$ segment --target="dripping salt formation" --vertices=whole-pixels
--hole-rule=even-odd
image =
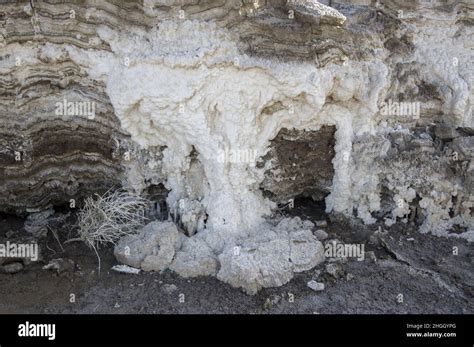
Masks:
[[[2,99],[2,147],[20,149],[24,154],[22,162],[14,161],[11,151],[1,150],[5,169],[0,173],[1,209],[21,213],[38,211],[73,197],[78,198],[109,185],[120,184],[134,192],[145,193],[153,186],[162,185],[167,193],[166,201],[188,234],[181,233],[173,223],[153,223],[142,231],[139,238],[124,239],[116,248],[116,256],[125,263],[132,261],[122,254],[127,245],[135,247],[140,256],[133,265],[159,271],[168,267],[184,276],[213,275],[252,294],[263,287],[276,286],[289,282],[295,272],[308,270],[324,260],[321,243],[312,235],[313,224],[297,219],[271,220],[277,203],[293,197],[292,191],[325,200],[327,212],[362,219],[367,225],[381,219],[390,225],[416,215],[423,231],[445,236],[452,225],[460,225],[467,231],[456,236],[472,239],[472,162],[473,132],[471,80],[472,52],[465,49],[471,30],[469,4],[459,1],[445,7],[438,1],[429,5],[406,5],[403,21],[397,15],[401,5],[394,1],[369,6],[366,1],[333,1],[331,7],[313,0],[210,3],[185,2],[181,8],[174,1],[145,1],[139,6],[109,2],[87,6],[42,2],[35,5],[42,36],[26,29],[33,13],[28,5],[5,5],[1,16],[17,18],[1,26],[2,62],[2,86],[9,97]],[[280,138],[309,143],[328,139],[330,155],[318,154],[319,148],[307,146],[328,167],[317,174],[317,185],[291,169],[293,162],[275,155]],[[53,113],[57,101],[80,102],[85,99],[95,103],[95,119]],[[414,118],[381,113],[383,102],[404,102],[420,102],[420,115]],[[244,158],[257,160],[221,160],[221,152],[254,153]],[[439,40],[439,36],[452,40],[449,51]],[[47,136],[48,130],[61,128],[61,135]],[[17,56],[22,57],[20,68],[14,64]],[[76,17],[63,16],[73,9]],[[66,177],[64,167],[72,168]]]

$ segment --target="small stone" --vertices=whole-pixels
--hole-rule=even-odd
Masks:
[[[13,263],[7,264],[3,266],[3,270],[5,273],[14,274],[20,272],[24,268],[22,264],[23,263],[15,262]]]
[[[325,289],[325,287],[324,283],[319,282],[312,280],[308,282],[307,285],[309,288],[315,291],[321,291]]]
[[[141,270],[125,265],[116,265],[112,267],[111,270],[121,273],[132,274],[139,274]]]
[[[178,289],[176,285],[172,284],[164,284],[162,287],[162,289],[165,293],[170,294],[177,290]]]
[[[351,273],[347,273],[346,278],[347,281],[351,281],[354,277]]]
[[[367,251],[369,252],[365,252],[366,258],[367,259],[371,260],[370,261],[375,263],[377,260],[375,253],[372,251]]]
[[[30,213],[26,219],[24,226],[24,230],[29,233],[34,235],[36,238],[40,238],[46,236],[48,232],[47,226],[49,218],[54,215],[54,211],[53,207],[48,209],[43,211]]]
[[[121,307],[119,303],[117,303],[119,302],[115,303],[114,308],[120,308]]]
[[[73,260],[69,259],[58,258],[50,261],[47,265],[43,266],[42,270],[55,270],[59,274],[65,272],[74,272],[75,266],[75,264]]]
[[[319,230],[314,231],[314,233],[313,233],[316,238],[321,241],[327,239],[328,237],[328,233],[321,229],[317,229]]]
[[[342,266],[338,263],[331,263],[326,265],[326,272],[335,278],[339,278],[341,273],[342,273]]]
[[[315,225],[318,227],[327,227],[327,221],[325,220],[318,220],[320,221],[315,221]]]

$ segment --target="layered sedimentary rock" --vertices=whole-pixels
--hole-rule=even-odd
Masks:
[[[330,1],[300,0],[216,1],[170,0],[134,2],[110,1],[63,2],[52,1],[10,2],[0,5],[0,164],[0,210],[20,213],[70,201],[113,185],[121,185],[136,192],[147,193],[162,186],[169,210],[187,234],[175,256],[183,261],[170,267],[193,276],[182,263],[202,264],[203,274],[214,274],[206,264],[228,264],[230,249],[263,232],[264,221],[279,203],[301,195],[325,200],[328,213],[339,213],[371,223],[378,219],[389,223],[414,221],[422,225],[421,231],[446,235],[454,225],[464,230],[455,236],[473,238],[473,183],[472,48],[472,6],[466,1]],[[221,269],[218,278],[252,289],[283,282],[238,280]],[[235,267],[223,266],[232,273]]]

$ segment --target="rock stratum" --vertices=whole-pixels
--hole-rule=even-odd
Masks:
[[[474,174],[473,61],[473,5],[468,1],[382,1],[249,0],[237,1],[214,0],[74,1],[2,1],[0,8],[0,211],[24,215],[71,202],[118,185],[141,195],[166,197],[166,204],[187,235],[169,230],[173,226],[157,226],[152,230],[165,230],[174,243],[165,250],[166,259],[155,260],[160,237],[144,235],[155,243],[144,266],[148,269],[170,268],[185,276],[212,275],[254,294],[259,288],[287,283],[294,272],[305,271],[320,262],[321,245],[311,233],[312,226],[299,221],[270,221],[278,205],[302,196],[325,201],[327,212],[360,219],[365,223],[418,223],[422,232],[473,239]]]

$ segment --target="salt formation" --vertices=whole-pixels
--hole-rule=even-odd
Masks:
[[[170,222],[163,223],[157,222],[149,223],[138,235],[129,235],[122,238],[115,249],[115,257],[119,261],[135,268],[141,268],[146,271],[161,271],[166,269],[171,263],[175,254],[175,249],[180,247],[180,240],[178,230],[174,224]]]
[[[234,286],[243,288],[248,294],[255,294],[260,288],[280,286],[286,283],[292,278],[294,273],[308,270],[324,261],[324,248],[311,231],[314,226],[310,221],[303,222],[297,217],[292,219],[288,218],[282,220],[275,226],[268,225],[260,226],[259,232],[249,236],[245,235],[234,239],[230,248],[229,241],[217,257],[207,238],[201,238],[200,234],[190,238],[179,232],[175,225],[171,222],[153,222],[149,224],[137,235],[130,235],[121,239],[115,248],[114,254],[118,261],[127,265],[147,271],[162,271],[168,268],[185,277],[193,277],[205,275],[214,275],[221,280],[229,283]]]
[[[358,218],[369,224],[381,219],[387,224],[412,221],[421,224],[421,231],[445,236],[455,224],[465,231],[455,236],[473,239],[473,183],[472,50],[468,49],[472,32],[472,5],[461,1],[442,2],[354,1],[277,0],[273,1],[145,1],[139,5],[112,1],[87,5],[40,2],[2,5],[0,12],[1,91],[0,206],[3,211],[30,212],[78,199],[117,183],[136,193],[148,194],[153,187],[163,187],[171,217],[186,235],[171,224],[151,224],[138,236],[122,241],[116,250],[117,259],[131,266],[156,271],[169,268],[185,276],[212,275],[254,294],[259,288],[284,284],[297,272],[306,270],[323,261],[320,242],[311,234],[312,227],[298,220],[276,223],[269,220],[277,204],[302,195],[325,200],[327,212]],[[55,112],[57,103],[94,102],[94,116]],[[298,158],[285,155],[285,140],[298,146],[294,153],[309,151],[318,164],[297,164]],[[128,256],[123,251],[127,246],[135,250]]]

